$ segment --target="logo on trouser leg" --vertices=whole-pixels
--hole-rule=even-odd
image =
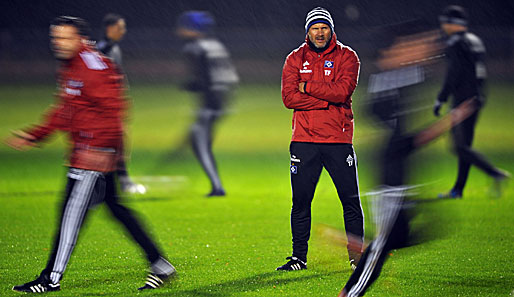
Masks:
[[[353,165],[354,159],[351,155],[347,155],[349,156],[347,157],[346,161],[350,167]]]
[[[298,173],[298,169],[296,165],[295,166],[295,162],[298,163],[302,162],[301,161],[297,156],[292,154],[290,159],[292,163],[291,162],[290,170],[291,174],[296,174]]]
[[[301,161],[300,159],[295,156],[297,155],[291,155],[291,162],[295,162],[300,163]],[[294,165],[293,163],[292,165]]]

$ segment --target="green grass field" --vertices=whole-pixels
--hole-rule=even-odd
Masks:
[[[134,102],[130,128],[131,158],[130,171],[133,178],[147,186],[147,194],[125,197],[126,204],[138,213],[178,271],[178,277],[161,290],[138,293],[135,289],[144,282],[147,267],[141,252],[102,206],[90,213],[62,282],[62,291],[50,295],[60,296],[336,296],[350,275],[346,249],[340,242],[320,232],[323,226],[331,226],[343,232],[342,209],[328,174],[323,173],[313,202],[313,230],[310,242],[308,270],[286,273],[274,271],[291,253],[289,217],[291,202],[288,150],[291,112],[282,106],[279,86],[245,85],[236,92],[230,114],[219,124],[215,146],[221,176],[228,193],[227,198],[205,199],[210,184],[189,150],[177,150],[186,135],[194,114],[194,98],[172,86],[136,86],[129,91]],[[429,204],[426,209],[436,213],[444,235],[423,244],[395,251],[385,265],[381,277],[369,290],[367,296],[510,296],[514,293],[514,182],[509,184],[499,200],[490,194],[492,182],[481,172],[472,168],[464,199]],[[0,296],[17,296],[10,287],[32,280],[45,265],[56,224],[57,210],[65,180],[65,170],[63,166],[64,138],[61,134],[43,147],[26,152],[17,152],[2,144],[0,150]],[[514,88],[507,84],[490,85],[489,103],[482,114],[477,130],[475,147],[501,168],[514,172],[514,106],[511,101]],[[7,137],[10,129],[17,129],[37,121],[41,113],[52,100],[53,86],[20,86],[0,86],[0,139]],[[421,188],[420,197],[431,198],[450,188],[456,175],[456,160],[448,149],[448,137],[444,136],[416,155],[412,182],[428,184]],[[359,172],[361,195],[375,188],[376,165],[373,158],[380,134],[361,109],[366,86],[360,86],[354,98],[356,121],[355,147],[359,158]],[[427,88],[423,96],[429,105],[437,92],[436,88]],[[432,121],[431,109],[418,116],[420,124]],[[367,196],[362,196],[364,210],[368,213]],[[367,232],[372,233],[371,222],[367,219]]]

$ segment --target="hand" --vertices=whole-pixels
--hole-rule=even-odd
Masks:
[[[4,142],[9,146],[17,150],[24,151],[28,150],[29,148],[34,147],[38,144],[34,143],[35,137],[25,132],[21,131],[12,131],[13,135],[7,138]]]
[[[476,96],[478,97],[474,97],[474,100],[476,108],[479,109],[484,105],[485,99],[483,96]]]
[[[433,112],[436,117],[439,117],[440,115],[440,110],[442,106],[442,102],[441,102],[437,100],[436,101],[433,108]]]
[[[305,84],[307,83],[303,82],[300,82],[299,85],[299,90],[301,93],[305,93]]]

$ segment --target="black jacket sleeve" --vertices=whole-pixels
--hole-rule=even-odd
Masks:
[[[208,81],[207,64],[205,60],[205,54],[201,47],[199,46],[198,42],[193,42],[188,44],[184,47],[183,52],[188,70],[184,78],[182,85],[184,89],[189,91],[196,92],[200,92],[206,90],[208,87]]]
[[[463,73],[463,65],[465,64],[458,60],[463,58],[458,51],[458,42],[446,48],[447,67],[445,80],[442,88],[438,96],[438,102],[446,102],[449,96],[456,87],[459,80]]]

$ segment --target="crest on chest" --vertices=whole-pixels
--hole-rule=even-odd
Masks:
[[[334,66],[334,62],[329,60],[325,60],[324,63],[324,75],[326,76],[330,76],[333,70]]]

